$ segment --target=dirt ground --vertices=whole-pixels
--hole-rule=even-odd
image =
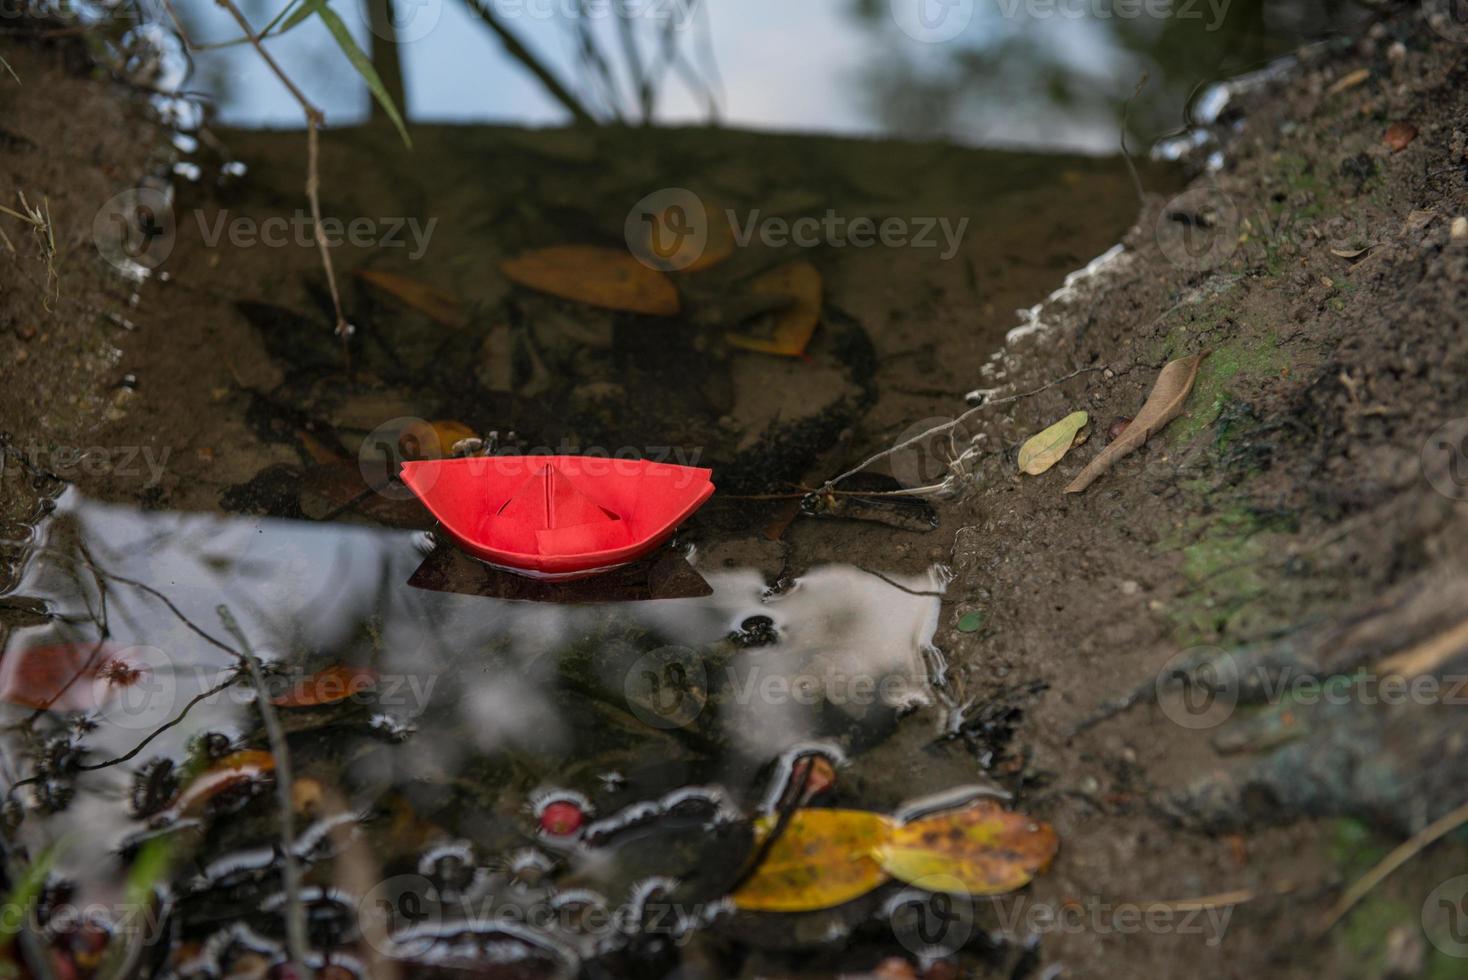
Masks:
[[[793,143],[769,173],[810,166],[814,185],[840,171],[839,202],[848,209],[918,172],[944,175],[903,200],[979,214],[986,230],[937,273],[909,257],[848,256],[827,266],[827,310],[809,367],[772,386],[821,403],[747,397],[772,385],[726,361],[699,378],[698,400],[670,384],[683,433],[758,492],[799,480],[814,483],[928,423],[965,416],[955,440],[906,465],[930,471],[932,454],[971,446],[958,494],[932,502],[940,526],[926,535],[875,522],[797,519],[780,534],[729,536],[718,515],[692,529],[711,562],[756,565],[773,577],[839,559],[917,573],[939,558],[954,569],[937,637],[969,706],[955,726],[980,775],[1013,791],[1018,808],[1054,823],[1063,845],[1054,866],[1025,891],[984,911],[986,926],[1035,945],[1017,968],[1011,950],[968,964],[982,976],[1461,976],[1464,948],[1443,939],[1463,890],[1434,905],[1435,888],[1468,870],[1468,842],[1457,831],[1429,844],[1322,935],[1330,906],[1387,851],[1463,803],[1468,754],[1454,669],[1463,667],[1468,423],[1468,226],[1468,49],[1431,29],[1414,8],[1354,42],[1306,52],[1291,70],[1239,90],[1214,128],[1227,162],[1179,194],[1149,193],[1116,258],[1052,299],[993,357],[1013,317],[1114,241],[1137,212],[1128,177],[1116,161],[1067,161],[1056,181],[1030,180],[1022,157],[971,175],[971,155],[931,146],[848,163],[840,141]],[[296,491],[314,461],[298,436],[319,418],[360,434],[382,418],[462,406],[462,390],[500,392],[465,422],[493,429],[534,379],[518,375],[497,388],[483,379],[481,339],[357,352],[358,379],[331,382],[314,252],[212,254],[181,221],[169,280],[132,288],[93,255],[91,221],[100,201],[167,167],[166,139],[137,103],[103,88],[60,42],[6,53],[25,83],[70,108],[7,91],[0,140],[6,206],[41,205],[54,232],[1,215],[6,285],[0,306],[0,428],[7,440],[0,538],[24,539],[64,484],[145,506],[313,516]],[[572,226],[611,236],[641,175],[599,169],[631,135],[473,136],[424,130],[416,152],[463,168],[415,178],[381,131],[345,133],[325,144],[325,172],[346,174],[365,156],[382,164],[327,198],[328,212],[364,213],[354,195],[416,214],[480,207],[465,191],[479,173],[515,174],[501,193],[531,202],[484,218],[495,234],[441,245],[440,284],[486,309],[501,309],[510,287],[482,274],[494,253],[550,243]],[[1166,361],[1207,351],[1184,413],[1080,495],[1061,490],[1103,444],[1114,421],[1135,415]],[[300,141],[235,133],[230,150],[252,168],[247,184],[182,188],[180,200],[289,214],[300,184]],[[578,382],[544,413],[512,416],[544,438],[647,440],[653,423],[613,409],[570,412],[606,383],[603,366],[566,361]],[[651,168],[678,177],[697,172],[721,195],[762,201],[775,181],[709,165],[742,145],[740,134],[671,133]],[[1039,478],[1018,474],[1015,453],[1024,438],[1081,407],[1092,415],[1091,439]],[[817,950],[803,963],[752,952],[743,975],[824,974],[828,953]],[[163,479],[144,485],[110,447],[135,447],[176,454]],[[1044,206],[1075,210],[1085,218],[1040,241],[1020,217]],[[1390,697],[1384,676],[1439,678],[1423,696]],[[276,342],[284,308],[320,340]],[[55,457],[66,447],[104,447],[94,470]],[[404,376],[426,371],[445,394],[433,405]],[[305,422],[258,393],[286,393],[314,414]],[[763,432],[788,452],[750,455],[746,433]],[[372,300],[353,290],[348,302],[371,337]],[[968,412],[962,392],[988,388],[994,407]],[[39,614],[13,603],[1,610],[11,627]],[[1335,698],[1317,696],[1327,677],[1351,677]],[[346,249],[338,267],[353,270],[365,257]],[[872,349],[851,352],[857,326]],[[1158,686],[1183,671],[1198,683]]]

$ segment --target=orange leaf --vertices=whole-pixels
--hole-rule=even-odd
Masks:
[[[655,315],[676,315],[680,309],[678,294],[668,277],[658,270],[646,266],[626,251],[592,246],[558,246],[530,251],[501,263],[502,272],[516,283],[548,294],[602,308]]]
[[[455,444],[464,439],[477,438],[477,434],[470,428],[462,423],[450,420],[438,420],[431,422],[416,420],[405,425],[398,436],[398,448],[405,460],[443,459],[450,456]]]
[[[461,328],[467,324],[467,317],[458,299],[445,291],[399,274],[374,270],[358,270],[355,274],[371,285],[391,295],[404,304],[423,313],[436,322],[448,327]]]
[[[993,895],[1018,889],[1047,867],[1058,849],[1058,838],[1050,825],[1019,813],[1005,810],[995,800],[981,799],[962,809],[939,813],[895,827],[886,843],[876,851],[876,860],[891,875],[925,890],[974,895]]]
[[[223,757],[193,780],[183,792],[173,807],[174,812],[180,814],[196,812],[206,803],[218,794],[243,783],[258,779],[274,771],[275,761],[271,753],[261,750],[242,750]]]
[[[36,709],[52,709],[63,712],[96,710],[106,703],[119,689],[138,684],[153,668],[131,650],[116,650],[93,643],[44,646],[11,651],[0,660],[0,700]]]
[[[790,356],[803,354],[819,322],[822,299],[822,282],[820,274],[808,261],[796,261],[778,267],[751,280],[748,289],[757,294],[793,297],[794,301],[791,305],[773,314],[774,326],[770,338],[738,333],[727,334],[729,344],[748,350]]]
[[[284,693],[271,699],[273,705],[281,707],[306,707],[333,703],[359,694],[376,686],[377,672],[370,667],[337,665],[325,669],[300,681]]]

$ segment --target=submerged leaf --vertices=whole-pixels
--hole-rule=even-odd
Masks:
[[[1019,813],[1005,810],[995,801],[982,798],[970,806],[925,817],[893,828],[887,844],[878,850],[876,858],[886,871],[902,881],[930,890],[972,895],[994,895],[1020,888],[1048,866],[1058,848],[1058,838],[1050,825]]]
[[[790,297],[794,302],[773,314],[773,329],[769,338],[739,333],[726,334],[729,344],[748,350],[790,356],[803,354],[819,322],[822,302],[822,279],[815,267],[807,261],[795,261],[775,268],[751,280],[748,287],[754,294]]]
[[[1103,449],[1065,489],[1066,493],[1080,492],[1109,470],[1118,460],[1141,447],[1149,437],[1181,413],[1186,399],[1192,388],[1205,353],[1172,361],[1162,369],[1144,406],[1121,435]]]
[[[681,205],[673,205],[656,215],[647,215],[649,219],[644,226],[645,234],[639,254],[664,270],[671,271],[697,272],[715,266],[726,260],[733,254],[736,243],[730,220],[718,209],[700,200],[703,209],[702,226],[706,231],[700,244],[698,235],[678,234],[672,250],[662,247],[663,230],[684,228],[690,226],[690,217],[675,212]]]
[[[523,286],[563,298],[602,308],[655,315],[675,315],[681,310],[677,291],[665,274],[642,263],[626,251],[592,246],[556,246],[530,251],[502,262],[500,268],[509,279]]]
[[[357,270],[356,275],[369,284],[388,293],[406,305],[423,313],[436,322],[448,327],[459,328],[466,325],[467,318],[458,299],[445,291],[408,277],[385,271],[369,270]]]
[[[1022,445],[1018,457],[1019,470],[1030,475],[1040,475],[1058,463],[1076,442],[1077,434],[1089,423],[1089,414],[1084,411],[1076,411],[1033,436]]]
[[[892,833],[893,823],[881,814],[864,811],[816,808],[796,810],[753,875],[732,896],[735,906],[744,910],[787,912],[811,911],[839,905],[865,894],[888,880],[888,875],[872,856]],[[762,841],[778,821],[775,816],[763,817],[756,825],[757,841]]]
[[[411,461],[444,459],[451,456],[456,445],[465,440],[478,438],[477,433],[465,424],[451,420],[437,420],[430,422],[419,419],[406,424],[398,435],[397,445],[403,459]]]
[[[65,711],[96,711],[121,689],[139,683],[153,668],[132,649],[116,650],[93,642],[46,646],[10,651],[0,661],[0,700],[34,709]]]
[[[225,791],[273,773],[276,761],[271,753],[263,750],[242,750],[221,758],[192,781],[179,797],[172,810],[177,814],[196,814],[210,799]]]
[[[375,687],[377,682],[377,673],[371,667],[343,665],[335,665],[303,679],[284,693],[271,699],[273,705],[281,707],[307,707],[333,703],[355,696]]]

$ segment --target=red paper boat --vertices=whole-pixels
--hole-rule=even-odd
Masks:
[[[641,460],[577,456],[492,456],[404,462],[400,477],[466,552],[492,565],[540,577],[571,578],[592,574],[638,559],[661,545],[714,492],[709,470]]]

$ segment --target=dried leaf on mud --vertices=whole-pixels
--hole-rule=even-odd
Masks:
[[[1324,94],[1328,97],[1338,94],[1361,84],[1371,77],[1371,70],[1362,68],[1351,72],[1340,78],[1327,89]]]
[[[970,806],[925,817],[893,828],[888,843],[877,851],[876,860],[895,878],[928,890],[973,895],[992,895],[1011,891],[1028,883],[1035,875],[1048,867],[1058,848],[1058,838],[1050,824],[1004,808],[994,800],[980,799]]]
[[[129,649],[118,650],[94,643],[50,645],[10,651],[0,661],[0,701],[35,709],[64,711],[93,711],[103,706],[120,690],[140,682],[152,668]]]
[[[377,672],[368,666],[335,665],[303,679],[283,693],[271,699],[273,705],[286,708],[315,706],[333,703],[358,695],[375,687],[377,682]]]
[[[1086,411],[1076,411],[1031,437],[1021,446],[1018,456],[1018,464],[1021,471],[1030,475],[1041,475],[1061,460],[1077,441],[1077,436],[1090,420]]]
[[[665,274],[642,263],[626,251],[593,246],[556,246],[527,252],[501,263],[501,270],[511,280],[526,287],[566,299],[602,308],[654,315],[676,315],[681,308],[677,291]]]
[[[1081,492],[1105,473],[1120,459],[1141,447],[1150,436],[1180,414],[1196,379],[1201,362],[1206,353],[1171,361],[1162,369],[1144,406],[1121,435],[1102,450],[1065,489],[1066,493]]]
[[[754,874],[731,896],[737,908],[750,911],[799,912],[833,907],[859,897],[887,881],[889,876],[872,856],[889,839],[894,823],[879,813],[851,810],[815,808],[796,810]],[[756,824],[756,840],[761,841],[777,823],[776,816],[767,816]]]
[[[1401,152],[1414,141],[1418,134],[1418,130],[1414,125],[1404,122],[1395,122],[1388,127],[1383,136],[1383,143],[1389,147],[1393,153]]]
[[[744,333],[730,333],[726,335],[730,344],[747,350],[789,356],[798,356],[803,354],[819,322],[822,302],[822,279],[817,269],[808,261],[795,261],[775,268],[751,280],[748,287],[754,294],[791,297],[794,301],[791,305],[773,313],[773,329],[769,337],[756,336]]]
[[[459,300],[444,290],[392,272],[372,270],[357,270],[356,275],[369,284],[387,293],[406,305],[423,313],[436,322],[452,328],[461,328],[467,324],[467,317]]]

